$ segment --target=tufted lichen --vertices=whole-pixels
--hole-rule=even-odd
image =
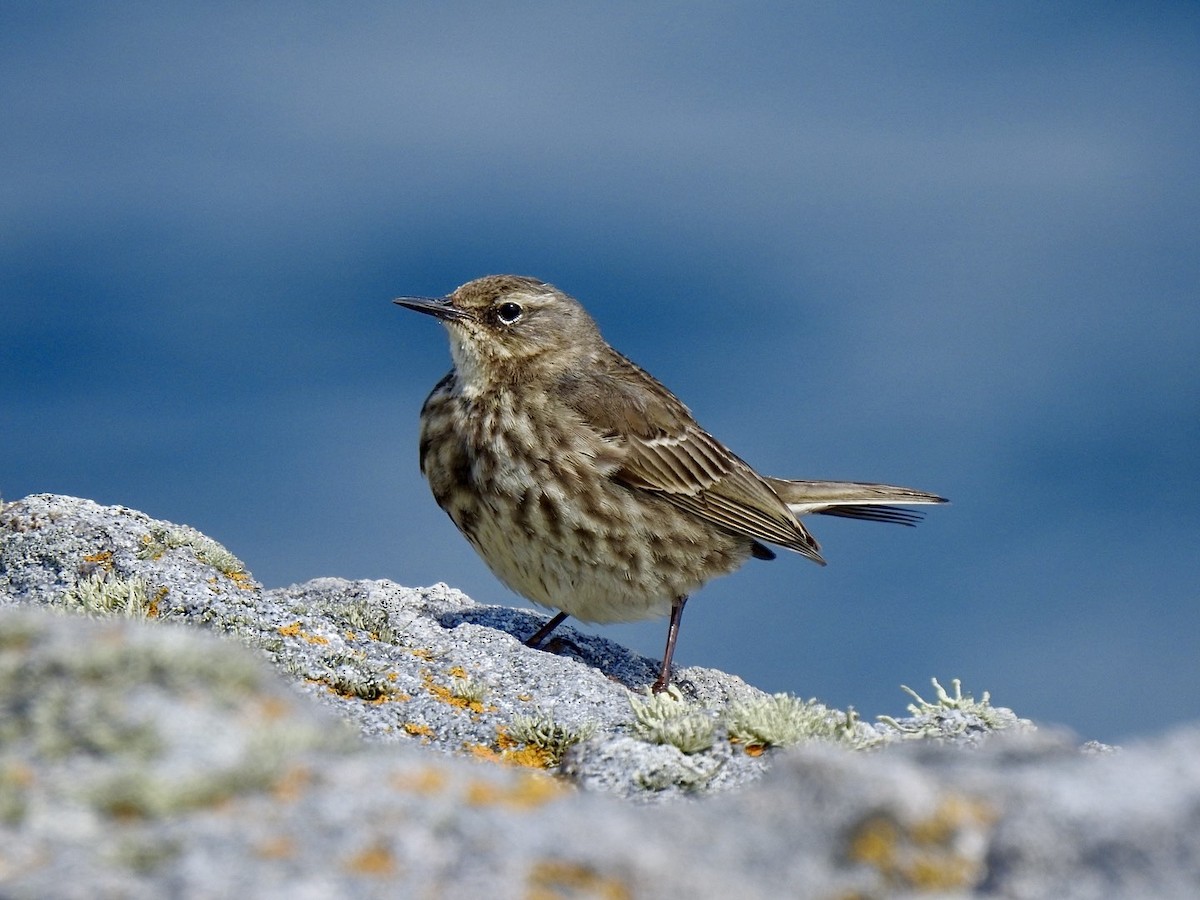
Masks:
[[[534,716],[515,715],[507,731],[508,737],[515,742],[535,748],[543,754],[550,765],[557,765],[566,751],[570,747],[587,739],[595,733],[596,727],[595,723],[576,727],[569,726],[556,721],[547,713],[538,710]]]
[[[672,685],[664,691],[641,700],[633,694],[628,697],[635,717],[634,730],[639,737],[651,743],[672,745],[687,754],[700,752],[711,748],[715,742],[717,722],[713,714],[684,700],[682,694],[676,686]]]

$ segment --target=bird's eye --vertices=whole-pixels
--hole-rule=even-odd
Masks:
[[[504,324],[512,324],[518,320],[522,313],[522,307],[518,304],[514,302],[505,302],[498,307],[496,311],[497,317],[500,322]]]

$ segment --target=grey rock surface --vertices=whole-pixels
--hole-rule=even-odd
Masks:
[[[554,653],[530,650],[519,642],[544,619],[531,612],[479,605],[444,585],[412,590],[384,581],[321,580],[265,591],[231,553],[197,532],[126,509],[51,495],[35,495],[0,508],[0,897],[358,897],[391,896],[602,897],[809,896],[1192,897],[1200,892],[1200,730],[1189,729],[1118,752],[1084,752],[1068,737],[952,691],[910,705],[910,716],[871,725],[835,710],[763,694],[733,676],[707,669],[682,669],[678,695],[652,700],[638,691],[655,677],[655,663],[600,638],[566,630]]]

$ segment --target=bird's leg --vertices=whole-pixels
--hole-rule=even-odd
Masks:
[[[568,618],[568,614],[564,612],[560,612],[552,618],[528,639],[523,643],[527,646],[535,649],[539,648],[545,639],[564,621]]]
[[[688,598],[686,595],[677,598],[672,602],[667,641],[659,677],[653,684],[651,689],[653,693],[660,693],[666,689],[670,681],[671,669],[676,640],[678,636],[683,610]]]

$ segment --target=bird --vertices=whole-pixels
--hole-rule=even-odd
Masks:
[[[684,607],[689,596],[711,579],[734,571],[750,559],[771,560],[778,546],[825,566],[819,544],[800,520],[809,513],[913,526],[922,515],[903,506],[945,503],[944,497],[910,488],[878,483],[785,479],[762,475],[703,428],[671,390],[608,344],[582,303],[550,284],[528,276],[492,275],[469,281],[443,297],[399,296],[394,304],[436,318],[447,330],[453,367],[434,387],[420,410],[418,463],[435,499],[501,582],[533,603],[559,611],[524,642],[536,648],[568,617],[600,624],[669,616],[666,645],[653,693],[667,689]]]

